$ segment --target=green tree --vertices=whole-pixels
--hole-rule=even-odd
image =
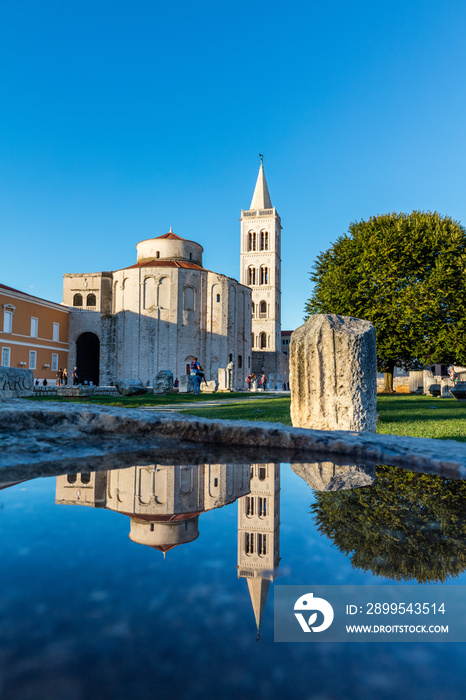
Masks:
[[[466,569],[466,482],[412,472],[397,467],[377,466],[376,478],[372,486],[341,491],[316,493],[316,503],[310,506],[319,531],[328,536],[341,551],[350,556],[352,565],[365,571],[370,570],[376,575],[402,581],[415,580],[421,583],[444,581],[450,577],[456,577]]]
[[[373,323],[376,329],[378,370],[385,372],[385,391],[393,391],[393,372],[396,365],[410,370],[428,363],[453,363],[466,364],[466,284],[464,271],[466,266],[466,230],[462,225],[448,217],[443,217],[436,213],[415,211],[411,214],[395,213],[373,217],[366,221],[352,223],[347,234],[341,236],[331,248],[318,256],[310,275],[315,290],[305,306],[306,318],[315,313],[332,313],[366,319]]]

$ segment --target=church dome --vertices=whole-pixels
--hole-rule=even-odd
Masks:
[[[140,242],[136,245],[137,251],[137,264],[144,263],[153,260],[165,260],[190,262],[202,266],[202,257],[203,249],[201,245],[195,242],[183,238],[173,233],[171,227],[169,232],[156,238],[146,239]]]
[[[198,523],[198,516],[184,515],[181,520],[172,521],[159,521],[155,519],[143,520],[136,518],[131,518],[131,525],[129,537],[133,542],[161,549],[162,551],[170,549],[178,545],[193,541],[199,536]]]

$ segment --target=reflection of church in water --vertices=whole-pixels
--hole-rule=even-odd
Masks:
[[[274,580],[279,563],[280,465],[270,464],[208,464],[197,466],[137,466],[106,471],[57,476],[56,503],[104,508],[116,511],[130,517],[130,540],[154,548],[164,553],[178,546],[195,540],[199,535],[199,516],[205,512],[238,501],[238,577],[246,577],[258,630],[260,625],[270,582]]]

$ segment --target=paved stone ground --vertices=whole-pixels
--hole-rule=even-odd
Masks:
[[[166,412],[164,411],[175,412],[187,408],[219,407],[230,404],[237,404],[239,403],[257,399],[270,399],[279,398],[290,395],[290,391],[281,391],[279,392],[252,392],[248,393],[243,396],[232,399],[227,399],[217,400],[213,398],[209,400],[172,404],[168,404],[157,406],[140,406],[141,410]]]

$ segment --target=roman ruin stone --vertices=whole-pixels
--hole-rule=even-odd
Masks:
[[[292,333],[290,344],[290,368],[291,414],[293,426],[322,430],[340,430],[364,432],[376,432],[376,350],[375,329],[369,321],[332,314],[319,314],[313,316],[302,326]]]
[[[190,375],[184,375],[184,374],[180,376],[178,389],[179,393],[189,393],[194,392],[194,377]]]
[[[32,370],[6,367],[0,366],[0,399],[16,398],[32,396],[34,388],[34,376]]]
[[[147,388],[143,384],[142,380],[136,379],[122,379],[115,382],[115,385],[119,394],[126,396],[136,395],[143,394],[147,392]]]
[[[341,466],[332,461],[327,462],[301,463],[290,464],[292,470],[305,481],[313,490],[320,491],[334,491],[365,487],[372,485],[375,479],[375,466],[356,465]]]
[[[152,410],[53,402],[37,402],[24,399],[0,400],[0,481],[11,481],[54,473],[65,473],[115,467],[117,454],[128,464],[175,463],[195,464],[241,462],[280,462],[305,463],[333,461],[340,465],[369,464],[390,464],[425,473],[433,473],[452,478],[466,479],[466,444],[452,440],[442,440],[342,431],[318,431],[258,421],[224,421]]]
[[[156,376],[153,381],[153,394],[161,394],[166,393],[172,390],[174,385],[173,373],[169,370],[160,370]]]

